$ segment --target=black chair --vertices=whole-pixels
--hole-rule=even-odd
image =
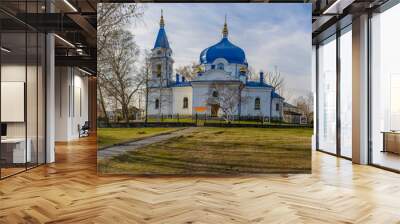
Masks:
[[[89,136],[89,134],[90,126],[89,121],[85,121],[84,125],[83,126],[79,128],[79,138],[81,137],[85,137]]]

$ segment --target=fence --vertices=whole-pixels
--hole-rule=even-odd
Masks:
[[[147,120],[131,120],[128,122],[104,122],[104,119],[98,119],[98,127],[166,127],[188,127],[192,126],[225,127],[283,127],[287,128],[294,127],[312,127],[312,124],[307,125],[303,125],[283,122],[281,117],[277,117],[271,118],[263,116],[235,116],[233,120],[227,121],[221,117],[212,116],[207,114],[183,115],[179,114],[169,115],[164,115],[162,114],[158,116],[148,116]]]

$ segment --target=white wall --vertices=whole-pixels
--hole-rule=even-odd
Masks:
[[[198,113],[199,114],[211,114],[211,111],[207,102],[207,101],[209,94],[209,85],[205,83],[199,83],[193,84],[192,82],[193,90],[192,88],[193,95],[193,99],[192,106],[195,107],[206,107],[208,108],[204,113],[193,111],[194,114]]]
[[[88,122],[88,78],[76,69],[69,67],[56,67],[55,92],[55,141],[67,141],[79,138],[78,125],[82,126],[86,120]]]
[[[69,113],[69,99],[70,101],[69,92],[70,77],[69,75],[70,69],[67,67],[56,67],[55,70],[55,141],[67,141],[68,139],[69,127],[68,123]]]
[[[10,64],[6,65],[2,65],[1,68],[1,81],[4,82],[22,82],[26,83],[25,81],[26,69],[25,64],[23,65],[13,64]],[[7,136],[10,137],[25,137],[25,131],[26,123],[24,122],[7,122]],[[1,108],[1,110],[6,110],[9,108]]]
[[[26,70],[25,64],[23,65],[14,64],[12,65],[2,65],[1,68],[1,81],[5,82],[12,81],[25,82],[25,75],[26,73],[25,68]],[[26,125],[25,122],[8,122],[7,125],[7,137],[25,137],[25,129]],[[1,110],[7,110],[7,108],[1,108]]]
[[[172,89],[170,88],[163,88],[162,87],[161,92],[159,88],[151,88],[150,90],[149,88],[148,105],[148,115],[152,116],[156,115],[160,115],[160,111],[162,115],[168,115],[172,114]],[[155,103],[156,99],[160,100],[161,107],[160,109],[156,109],[155,107]]]
[[[206,114],[210,115],[211,113],[211,107],[208,103],[208,100],[210,96],[210,86],[213,85],[213,82],[199,82],[195,83],[192,83],[193,89],[193,104],[192,102],[193,107],[207,107],[207,110],[203,112],[198,112],[194,110],[193,111],[193,115],[198,114]],[[236,111],[234,115],[238,115],[239,111],[237,107],[236,107],[232,110]],[[233,83],[229,84],[225,84],[227,85],[236,86],[235,88],[239,88],[237,83],[231,84]],[[222,116],[223,114],[221,108],[218,112],[218,116]]]
[[[23,65],[13,64],[15,65],[8,64],[10,65],[3,65],[1,66],[2,72],[1,71],[2,78],[1,76],[2,80],[0,81],[18,81],[25,82],[25,75],[26,73],[25,68],[26,70],[25,64]]]
[[[74,96],[72,96],[74,100],[73,104],[72,113],[71,125],[72,129],[71,131],[71,135],[75,138],[79,137],[78,125],[82,126],[88,119],[88,78],[84,76],[81,76],[81,73],[76,74],[76,70],[75,69],[74,81],[73,86],[74,84],[74,93],[73,91]]]
[[[211,64],[206,64],[205,67],[205,71],[207,71],[211,70],[211,66],[214,65],[215,65],[215,70],[217,70],[217,66],[219,63],[223,63],[224,65],[224,71],[231,73],[231,76],[235,78],[239,78],[240,70],[241,67],[245,67],[245,65],[232,63],[228,63],[228,61],[222,58],[218,58]]]
[[[1,110],[1,122],[25,122],[24,114],[25,116],[25,107],[25,82],[7,82],[1,81],[1,108],[5,108]],[[36,104],[35,107],[36,109]]]
[[[172,89],[173,95],[173,114],[186,115],[192,115],[192,87],[190,86],[186,87],[176,87]],[[186,96],[188,99],[188,108],[183,108],[183,101]]]
[[[44,110],[44,94],[43,81],[44,75],[41,71],[41,67],[16,63],[7,64],[5,62],[1,67],[2,81],[1,85],[2,99],[3,99],[1,108],[2,112],[2,119],[7,125],[7,138],[23,138],[26,136],[29,140],[29,147],[31,150],[31,161],[36,162],[37,158],[39,159],[38,163],[44,163],[44,132],[45,118],[43,110]],[[8,115],[14,116],[14,118],[9,117],[8,119],[3,115]],[[11,97],[14,96],[19,95],[18,99]],[[5,88],[8,84],[9,88]]]
[[[10,65],[11,64],[7,65],[2,65],[1,68],[1,79],[2,85],[4,85],[8,82],[11,82],[26,83],[25,80],[26,69],[25,65],[20,65],[16,64]],[[8,122],[8,129],[18,129],[18,126],[23,129],[24,129],[25,125],[18,125],[22,123],[24,123],[24,117],[22,117],[22,121],[20,122]],[[5,106],[3,101],[2,104],[3,108],[1,108],[2,112],[2,116],[5,113],[12,113],[12,112],[8,110],[12,109],[3,107]],[[22,111],[19,111],[14,112],[19,114],[22,112],[22,116],[24,116],[24,112],[25,110],[24,105],[21,106],[23,107],[18,109]],[[8,97],[3,95],[6,94],[4,89],[2,89],[2,94],[1,99],[8,98]],[[21,136],[17,136],[20,137],[24,137],[25,135],[25,130],[20,130]],[[18,94],[20,94],[24,95],[24,90],[21,90],[23,91]],[[24,100],[24,96],[19,96],[23,98]],[[3,116],[1,120],[4,120]]]
[[[260,116],[269,117],[270,115],[271,90],[272,89],[262,88],[245,88],[242,92],[242,103],[241,116]],[[260,110],[255,110],[255,100],[258,96],[260,99]]]
[[[278,119],[279,118],[283,117],[283,100],[279,98],[273,98],[271,108],[271,114],[272,118]],[[276,105],[277,104],[279,104],[279,110],[277,110]]]
[[[165,115],[178,114],[182,115],[203,114],[201,112],[197,112],[192,108],[199,107],[205,107],[209,108],[203,113],[211,114],[211,108],[206,101],[209,97],[210,83],[206,82],[193,82],[192,86],[168,88],[162,90],[163,101],[161,104],[161,114]],[[271,93],[272,89],[268,88],[244,88],[242,93],[241,116],[260,116],[269,117],[271,108],[270,101],[271,103]],[[155,100],[160,98],[160,90],[156,88],[149,89],[149,96],[148,113],[150,116],[155,115],[159,115],[159,109],[155,109]],[[281,115],[283,105],[282,100],[276,99],[276,103],[280,103],[281,110],[277,112],[274,110],[272,116],[281,117]],[[255,99],[260,97],[260,110],[255,110],[254,105]],[[188,96],[188,109],[183,109],[183,98]],[[236,110],[235,114],[239,115],[239,110]],[[220,110],[218,115],[222,115]],[[275,109],[274,104],[272,109]]]

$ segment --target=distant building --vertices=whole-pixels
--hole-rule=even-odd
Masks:
[[[149,116],[158,116],[162,115],[166,116],[179,114],[184,115],[205,114],[213,116],[222,116],[223,110],[219,97],[223,91],[219,88],[236,89],[239,93],[231,95],[239,98],[233,109],[235,116],[254,117],[264,117],[281,120],[283,117],[283,106],[284,98],[277,94],[272,86],[265,82],[263,73],[261,71],[258,81],[252,81],[248,80],[248,66],[244,50],[234,45],[228,38],[228,29],[226,20],[223,29],[223,37],[219,42],[205,49],[200,53],[197,77],[190,81],[184,80],[186,79],[177,73],[173,81],[173,67],[174,61],[172,57],[172,50],[169,44],[165,29],[163,16],[161,14],[160,27],[152,52],[151,61],[152,74],[149,83],[148,112]]]
[[[307,118],[300,109],[293,105],[286,102],[284,102],[283,105],[283,121],[288,122],[286,123],[301,124],[307,124]]]
[[[129,106],[129,115],[128,119],[131,121],[136,120],[142,120],[144,117],[144,110],[136,107],[135,106],[131,106],[130,108]],[[123,120],[123,115],[122,110],[123,109],[119,108],[111,111],[107,111],[107,113],[109,120],[114,122],[118,122]]]

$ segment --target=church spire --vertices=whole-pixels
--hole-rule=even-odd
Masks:
[[[164,28],[165,22],[164,24],[163,11],[161,8],[161,13],[160,24],[160,28]]]
[[[224,27],[222,33],[223,33],[223,37],[226,38],[228,35],[227,18],[226,14],[225,16],[225,20]]]
[[[166,32],[164,28],[165,23],[164,21],[163,14],[163,10],[161,10],[160,25],[160,26],[156,40],[154,47],[155,48],[163,48],[168,49],[170,48]]]

